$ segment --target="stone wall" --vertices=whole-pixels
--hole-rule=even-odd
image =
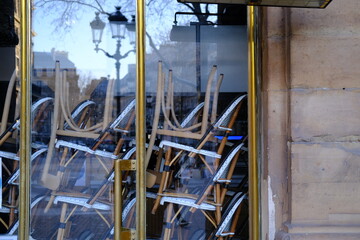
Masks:
[[[335,0],[325,9],[300,9],[264,8],[263,47],[262,125],[264,134],[263,143],[263,180],[262,184],[263,194],[263,239],[289,239],[293,240],[308,239],[314,240],[321,239],[360,239],[360,92],[360,24],[360,0]]]

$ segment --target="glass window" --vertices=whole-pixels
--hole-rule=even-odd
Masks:
[[[119,195],[122,199],[121,219],[124,229],[135,229],[136,209],[136,186],[135,171],[124,163],[136,161],[135,118],[143,118],[146,123],[146,229],[147,239],[203,239],[232,236],[237,239],[248,239],[247,177],[247,47],[246,6],[191,3],[187,4],[166,0],[147,1],[146,15],[146,116],[135,116],[136,67],[134,38],[136,9],[135,1],[53,1],[35,0],[32,18],[33,29],[32,46],[32,94],[31,191],[31,238],[39,239],[114,239],[114,198]],[[17,236],[18,218],[16,204],[18,200],[18,122],[15,117],[7,120],[8,130],[3,130],[0,139],[2,167],[3,206],[1,234]],[[114,178],[120,179],[121,191],[115,196]],[[120,174],[115,176],[114,161],[122,161]],[[15,101],[10,103],[12,110],[17,105]]]
[[[159,9],[160,4],[153,2],[147,8],[147,34],[146,77],[148,85],[147,92],[148,99],[147,104],[148,110],[147,127],[149,134],[148,171],[156,177],[154,185],[147,189],[148,203],[147,236],[153,239],[214,239],[221,236],[233,236],[237,239],[248,239],[246,202],[247,184],[247,154],[246,150],[247,124],[246,96],[247,88],[247,43],[246,8],[239,6],[230,6],[169,2],[166,8]]]

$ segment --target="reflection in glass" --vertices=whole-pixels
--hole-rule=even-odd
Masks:
[[[96,16],[95,18],[90,24],[92,30],[93,38],[93,42],[96,46],[101,42],[103,31],[105,27],[105,23],[99,18],[99,12],[95,12]]]
[[[121,7],[116,7],[116,12],[111,14],[110,15],[108,18],[110,25],[113,39],[114,38],[119,38],[117,39],[124,38],[125,34],[126,26],[128,20],[120,11]]]
[[[124,230],[135,229],[136,174],[130,165],[136,162],[135,117],[145,117],[146,123],[147,235],[147,239],[210,239],[231,237],[248,240],[247,225],[247,63],[246,14],[241,6],[230,6],[202,4],[186,4],[163,0],[149,1],[147,8],[146,51],[146,116],[135,116],[135,60],[134,56],[135,8],[133,1],[121,1],[122,8],[118,7],[119,1],[95,1],[89,4],[79,1],[52,1],[36,0],[33,18],[34,27],[33,46],[32,92],[33,104],[32,124],[31,233],[32,239],[114,239],[114,183],[115,175],[114,162],[120,158],[123,162],[121,174],[122,220]],[[1,216],[3,223],[2,233],[16,235],[18,188],[18,161],[16,140],[18,136],[17,121],[9,122],[10,128],[0,136],[1,155],[3,166],[3,212]]]

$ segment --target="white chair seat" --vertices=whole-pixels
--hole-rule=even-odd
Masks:
[[[79,197],[61,196],[56,196],[54,200],[54,203],[57,204],[58,202],[62,202],[67,203],[78,205],[88,208],[91,208],[99,210],[111,210],[111,206],[103,203],[96,202],[93,204],[87,204],[88,198]]]
[[[215,211],[216,207],[217,206],[204,202],[199,205],[194,202],[197,200],[193,199],[180,197],[162,197],[161,200],[160,204],[163,205],[165,201],[166,202],[177,204],[190,207],[194,207],[194,208],[202,210]]]

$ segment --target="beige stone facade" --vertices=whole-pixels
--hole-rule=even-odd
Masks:
[[[360,29],[359,20],[360,0],[334,0],[326,9],[302,9],[264,8],[263,15],[262,58],[263,64],[261,96],[262,100],[262,159],[262,239],[291,240],[321,240],[325,239],[350,240],[360,239],[360,83]]]

